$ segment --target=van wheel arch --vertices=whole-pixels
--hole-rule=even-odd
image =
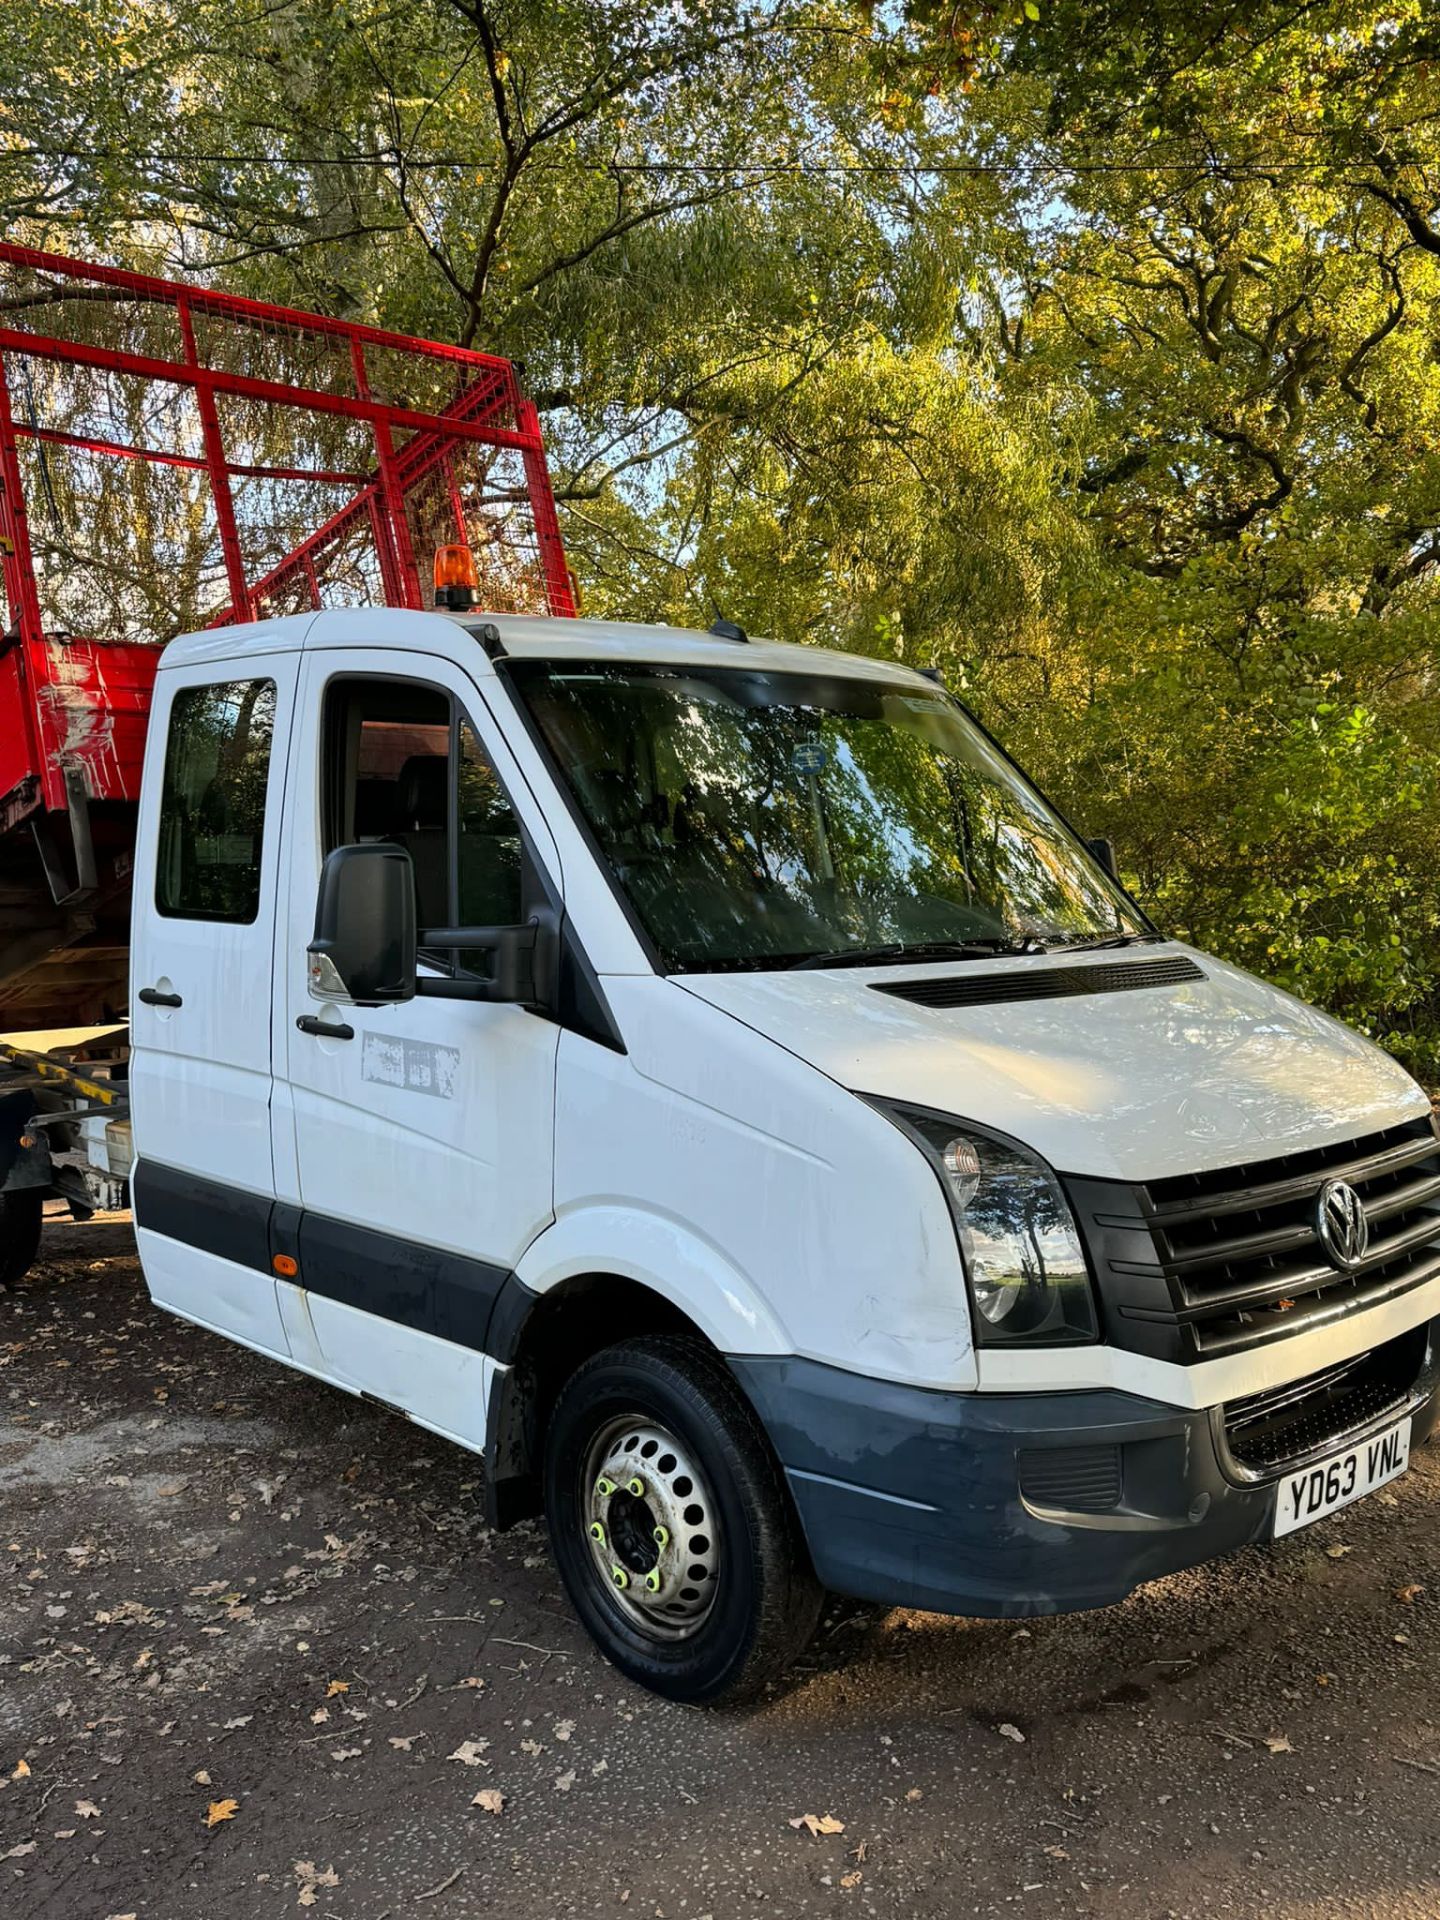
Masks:
[[[486,1520],[499,1531],[542,1513],[541,1467],[547,1423],[560,1392],[577,1369],[594,1354],[625,1339],[646,1334],[678,1334],[699,1342],[724,1361],[703,1331],[678,1307],[648,1286],[614,1274],[600,1272],[572,1277],[539,1297],[513,1280],[496,1303],[489,1343],[494,1356],[509,1364],[496,1375],[489,1395],[485,1455]]]

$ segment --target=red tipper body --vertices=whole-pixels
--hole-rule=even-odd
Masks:
[[[177,632],[340,604],[429,605],[430,556],[438,546],[468,545],[475,554],[481,608],[573,615],[575,608],[537,416],[510,362],[485,354],[0,243],[0,1029],[94,1022],[123,1012],[128,885],[148,707],[159,648]]]

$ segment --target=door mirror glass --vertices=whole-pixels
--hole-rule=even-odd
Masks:
[[[415,882],[410,855],[404,848],[388,843],[340,845],[326,856],[320,879],[314,937],[308,949],[309,993],[318,1000],[347,1000],[366,1006],[409,1001],[416,992]]]

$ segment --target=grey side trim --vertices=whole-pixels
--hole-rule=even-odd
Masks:
[[[269,1224],[274,1199],[150,1160],[138,1160],[132,1171],[131,1196],[138,1226],[233,1262],[269,1274],[271,1267]]]
[[[300,1263],[294,1283],[312,1293],[479,1352],[487,1352],[487,1336],[494,1305],[512,1278],[508,1269],[408,1239],[362,1228],[148,1160],[136,1164],[132,1180],[137,1222],[148,1230],[271,1276],[273,1256],[285,1253]]]

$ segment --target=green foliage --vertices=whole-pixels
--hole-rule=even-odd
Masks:
[[[1440,26],[1426,0],[1253,0],[1220,13],[1170,0],[878,6],[863,0],[687,0],[665,9],[618,0],[274,0],[259,11],[201,0],[11,0],[0,58],[0,203],[13,234],[491,348],[523,358],[554,451],[567,538],[592,612],[742,621],[751,628],[940,665],[1075,817],[1116,840],[1139,892],[1165,923],[1359,1022],[1440,1078],[1440,841],[1436,790],[1440,537]],[[118,502],[136,581],[154,581],[154,501]],[[206,558],[185,548],[186,592]]]

